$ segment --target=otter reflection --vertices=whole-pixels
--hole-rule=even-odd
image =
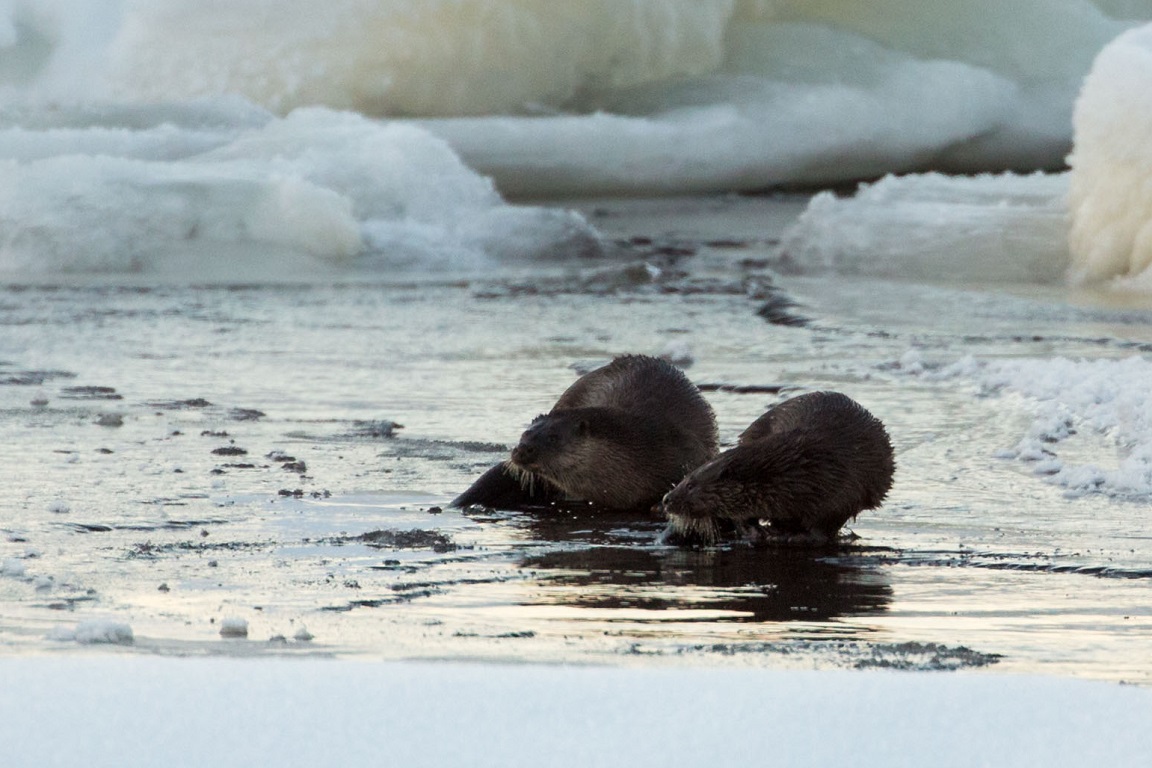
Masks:
[[[579,587],[571,590],[556,590],[541,601],[587,608],[662,610],[702,609],[738,613],[717,621],[748,622],[820,621],[885,611],[892,598],[892,588],[878,567],[852,562],[851,549],[827,558],[808,550],[786,549],[766,550],[741,546],[730,549],[692,550],[599,546],[571,551],[557,551],[525,558],[520,565],[528,569],[546,569],[555,573],[541,574],[541,580],[548,585]]]

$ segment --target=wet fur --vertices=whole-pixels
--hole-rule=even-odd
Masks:
[[[681,371],[665,361],[650,357],[627,355],[581,377],[562,394],[551,411],[536,418],[522,436],[508,461],[491,469],[451,504],[455,506],[483,505],[509,509],[529,508],[556,498],[587,502],[611,509],[650,508],[689,471],[717,455],[718,444],[715,420],[711,407]],[[519,484],[521,490],[509,492],[510,483]]]
[[[881,422],[847,396],[832,392],[816,392],[791,399],[766,412],[742,433],[737,446],[693,471],[665,496],[662,507],[670,522],[666,540],[677,543],[713,543],[724,536],[725,527],[753,539],[781,538],[794,543],[825,543],[834,540],[842,526],[861,511],[879,507],[890,488],[895,466],[890,440]]]

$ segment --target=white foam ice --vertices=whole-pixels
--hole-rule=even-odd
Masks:
[[[1075,148],[1069,160],[1072,167],[1070,188],[1072,276],[1077,283],[1115,279],[1119,286],[1146,290],[1152,287],[1152,184],[1152,40],[1152,24],[1121,35],[1101,51],[1083,85],[1075,110]]]
[[[1025,176],[1010,174],[951,177],[935,174],[886,177],[846,198],[827,191],[816,195],[794,225],[787,230],[780,246],[780,257],[801,270],[973,283],[1046,283],[1060,280],[1068,263],[1066,197],[1067,175],[1035,174]]]
[[[983,360],[966,357],[945,366],[926,365],[918,350],[911,350],[900,360],[900,368],[907,374],[935,381],[956,380],[972,382],[983,393],[1021,397],[1032,419],[1026,432],[1016,444],[1004,448],[997,456],[1032,463],[1035,472],[1072,494],[1101,493],[1115,496],[1145,499],[1152,497],[1152,396],[1148,384],[1152,379],[1152,361],[1136,356],[1123,359],[1073,360],[1067,358]],[[1069,440],[1082,431],[1116,447],[1114,455],[1097,451],[1093,462],[1075,461],[1062,456]]]
[[[86,645],[102,644],[131,645],[134,641],[134,634],[129,624],[108,620],[87,620],[79,623],[74,628],[60,627],[55,628],[49,635],[49,639],[62,642],[74,642]]]

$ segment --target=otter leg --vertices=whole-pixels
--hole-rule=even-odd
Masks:
[[[767,543],[769,535],[763,526],[761,526],[758,518],[751,517],[744,520],[739,520],[735,521],[735,528],[740,538],[755,545]]]
[[[535,507],[546,506],[549,502],[562,500],[564,496],[560,491],[543,479],[535,477],[531,484],[524,484],[520,478],[510,472],[503,462],[492,467],[483,474],[465,491],[451,502],[449,506],[457,508],[476,506],[507,510],[521,510]]]

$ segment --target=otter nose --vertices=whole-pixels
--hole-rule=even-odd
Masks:
[[[518,464],[524,465],[529,464],[535,460],[537,451],[532,445],[519,444],[513,450],[511,454],[512,461]]]

